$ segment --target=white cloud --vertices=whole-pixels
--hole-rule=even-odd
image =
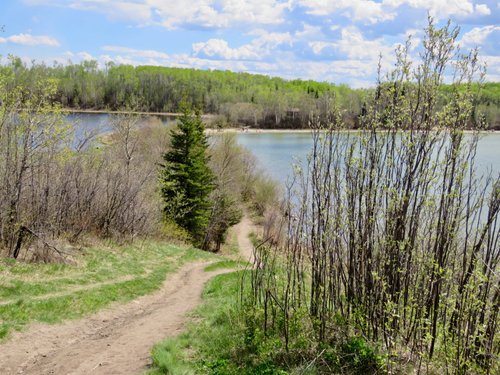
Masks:
[[[223,28],[245,24],[278,24],[284,22],[284,12],[292,7],[293,0],[192,0],[188,2],[175,0],[50,0],[24,0],[29,3],[38,5],[42,4],[84,10],[95,11],[103,13],[112,18],[122,18],[141,24],[158,24],[170,29],[175,29],[187,25],[195,25],[210,28]]]
[[[482,44],[488,37],[492,33],[496,31],[500,31],[500,26],[489,25],[484,27],[476,27],[471,30],[463,35],[462,39],[460,41],[460,46],[474,47]]]
[[[352,79],[351,79],[349,83],[350,87],[355,89],[362,88],[372,88],[376,86],[376,82],[375,81],[363,79],[354,78]]]
[[[302,31],[299,31],[295,32],[295,36],[299,39],[307,39],[312,37],[316,37],[321,34],[321,27],[317,26],[315,26],[305,23],[303,23],[303,27]]]
[[[228,60],[260,60],[268,55],[275,50],[278,46],[286,44],[291,45],[293,42],[292,36],[288,33],[267,33],[262,30],[257,30],[250,35],[259,35],[249,43],[236,48],[231,48],[225,40],[219,39],[210,39],[206,42],[193,43],[192,48],[195,56],[203,56],[211,58],[220,58]]]
[[[459,16],[464,17],[474,15],[480,15],[478,16],[488,15],[490,11],[486,4],[480,4],[474,5],[472,0],[451,0],[453,1],[445,0],[383,0],[383,4],[391,7],[396,8],[402,5],[407,5],[413,8],[427,10],[430,14],[438,19],[445,19],[451,16]]]
[[[375,61],[378,60],[380,54],[386,57],[392,55],[396,45],[389,45],[381,38],[371,40],[365,39],[360,30],[353,26],[342,28],[340,39],[334,42],[316,41],[308,43],[310,47],[315,54],[321,54],[326,49],[333,49],[350,59],[354,59]]]
[[[84,51],[80,52],[76,55],[79,57],[84,61],[87,60],[95,60],[95,58],[90,54],[87,52]]]
[[[309,47],[310,47],[314,54],[318,55],[322,53],[326,48],[331,48],[335,47],[335,43],[331,42],[319,41],[313,41],[308,43]]]
[[[387,45],[382,38],[371,40],[365,39],[362,33],[355,26],[343,28],[341,34],[341,39],[337,42],[335,44],[339,51],[348,57],[354,59],[360,59],[377,60],[379,55],[381,54],[386,57],[392,54],[396,45]]]
[[[212,28],[224,28],[232,26],[238,26],[242,24],[278,24],[284,22],[284,11],[291,8],[291,1],[265,0],[191,0],[188,7],[184,2],[176,0],[147,0],[150,5],[161,20],[161,24],[169,29],[173,29],[186,24],[194,24],[205,27]]]
[[[0,37],[0,43],[10,43],[23,45],[34,46],[43,45],[52,47],[56,47],[61,44],[55,39],[51,37],[42,35],[40,36],[33,36],[35,35],[21,33],[21,34],[12,35],[8,37],[4,38]]]
[[[481,15],[490,15],[491,13],[491,11],[487,4],[479,4],[475,5],[476,14]]]
[[[346,12],[343,14],[356,21],[364,21],[373,24],[383,21],[391,20],[396,17],[396,13],[385,7],[384,4],[369,0],[298,0],[299,5],[307,9],[307,13],[312,15],[323,16],[331,15],[340,11]]]
[[[169,59],[170,56],[168,54],[154,50],[142,50],[119,46],[102,46],[101,49],[108,52],[113,52],[136,56],[137,57],[153,59]]]
[[[192,44],[193,51],[195,55],[204,55],[210,57],[217,57],[229,60],[235,60],[258,59],[259,55],[255,49],[252,45],[244,45],[238,48],[232,48],[228,45],[227,41],[220,39],[210,39],[206,42],[201,42]]]

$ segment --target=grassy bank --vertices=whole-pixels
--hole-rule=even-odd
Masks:
[[[170,338],[155,346],[152,353],[153,361],[153,368],[147,375],[173,374],[238,373],[237,368],[231,363],[231,359],[234,355],[243,336],[243,325],[237,314],[238,308],[238,301],[237,297],[243,271],[216,276],[205,287],[203,294],[204,303],[194,313],[194,320],[183,333],[174,338]]]
[[[193,313],[191,322],[185,331],[176,337],[169,338],[155,346],[152,351],[152,368],[145,375],[187,375],[191,374],[230,375],[268,375],[340,373],[345,374],[378,374],[387,373],[383,362],[387,359],[379,349],[360,337],[346,337],[323,347],[317,357],[314,353],[317,349],[312,339],[314,335],[306,310],[297,313],[302,316],[289,326],[295,337],[290,343],[287,351],[278,330],[272,329],[266,334],[260,326],[266,312],[247,303],[248,296],[241,300],[241,287],[244,286],[245,295],[251,291],[251,269],[237,271],[214,277],[206,286],[203,293],[203,304]],[[205,267],[205,272],[221,268],[241,267],[245,265],[241,261],[223,260]],[[274,274],[274,280],[282,286],[287,276],[284,269]]]
[[[155,242],[147,242],[128,246],[108,246],[85,249],[75,259],[75,264],[29,264],[7,259],[0,259],[0,341],[5,340],[13,329],[19,330],[32,322],[56,323],[66,319],[77,318],[96,311],[114,302],[125,302],[158,289],[162,284],[167,274],[175,271],[184,263],[200,259],[220,259],[215,255],[192,248],[186,248]]]
[[[249,282],[249,271],[239,271],[217,276],[210,281],[205,288],[203,294],[204,303],[194,312],[192,322],[183,333],[176,337],[167,339],[154,347],[152,353],[153,367],[146,375],[176,375],[203,374],[234,375],[239,374],[284,375],[289,373],[276,364],[272,356],[273,346],[271,342],[264,340],[260,347],[253,344],[256,338],[247,327],[252,314],[242,308],[238,297],[242,281]]]

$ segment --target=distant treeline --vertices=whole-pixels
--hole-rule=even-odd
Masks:
[[[96,61],[85,61],[79,64],[46,66],[42,64],[34,64],[28,67],[19,58],[11,58],[9,63],[0,69],[12,69],[20,81],[31,81],[42,78],[52,78],[56,80],[57,90],[52,102],[59,103],[64,107],[74,109],[113,110],[133,109],[148,112],[179,112],[181,103],[185,102],[207,113],[215,115],[211,126],[220,127],[243,125],[266,128],[306,128],[311,114],[323,116],[329,113],[335,105],[341,109],[344,121],[349,127],[356,128],[359,123],[359,118],[373,99],[375,93],[373,89],[353,89],[347,86],[308,80],[288,80],[253,74],[151,66],[139,66],[107,64],[105,68],[100,70]],[[490,128],[500,129],[500,83],[486,83],[478,95],[476,119],[483,113]],[[453,90],[448,86],[442,86],[443,104]]]

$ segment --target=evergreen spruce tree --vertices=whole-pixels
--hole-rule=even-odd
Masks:
[[[162,196],[165,203],[164,211],[167,220],[172,220],[190,234],[195,245],[202,246],[210,214],[210,208],[211,204],[209,196],[214,188],[214,178],[212,172],[208,166],[208,157],[206,152],[208,145],[207,139],[204,133],[204,127],[199,113],[194,113],[187,107],[183,110],[183,114],[179,120],[177,128],[171,131],[171,149],[164,154],[164,162],[160,175]]]

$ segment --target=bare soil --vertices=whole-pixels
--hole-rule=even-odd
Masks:
[[[170,336],[177,335],[182,329],[188,318],[188,314],[201,302],[201,292],[206,282],[216,275],[228,271],[203,272],[207,264],[199,262],[185,265],[175,274],[168,277],[160,291],[150,295],[143,296],[124,305],[115,305],[86,318],[55,325],[40,324],[32,325],[27,331],[14,333],[12,338],[4,344],[0,345],[0,374],[34,374],[38,375],[55,374],[139,374],[145,371],[150,364],[150,351],[154,344]],[[240,250],[244,258],[251,259],[253,246],[247,236],[252,229],[252,224],[246,216],[236,228]]]
[[[237,235],[237,239],[240,255],[243,259],[248,261],[253,262],[253,245],[249,237],[249,233],[256,232],[256,228],[249,217],[245,215],[240,222],[233,228]]]

